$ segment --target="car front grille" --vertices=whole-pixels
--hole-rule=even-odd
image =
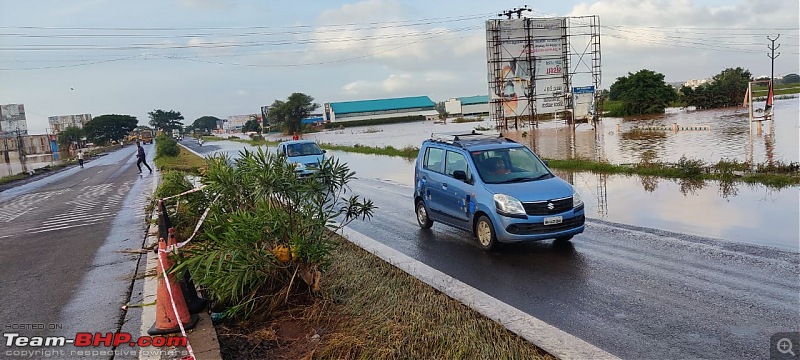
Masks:
[[[536,202],[525,202],[523,205],[527,215],[540,216],[557,214],[565,212],[572,209],[572,197],[562,199]],[[548,208],[551,203],[552,205],[552,209]]]
[[[575,228],[584,225],[585,221],[585,215],[580,215],[572,218],[566,219],[561,224],[543,225],[543,223],[517,224],[509,225],[506,229],[509,233],[517,235],[533,235],[547,233],[557,232]]]

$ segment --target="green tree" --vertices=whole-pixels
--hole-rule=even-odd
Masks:
[[[800,83],[800,75],[792,73],[793,74],[788,74],[783,77],[783,83],[787,84],[792,83]]]
[[[83,138],[84,134],[83,129],[75,126],[70,126],[63,130],[59,132],[57,136],[57,141],[60,146],[65,149],[69,150],[74,142],[79,142]]]
[[[272,128],[275,127],[279,128],[283,128],[287,120],[286,111],[286,102],[279,100],[275,100],[271,106],[269,111],[267,114],[267,120],[268,128]]]
[[[699,86],[694,89],[684,86],[680,90],[687,105],[694,106],[699,109],[704,109],[735,106],[741,104],[748,86],[751,76],[750,72],[744,69],[739,67],[735,68],[729,68],[714,76],[710,82]]]
[[[194,130],[206,133],[211,131],[217,129],[218,122],[222,120],[218,118],[213,116],[203,116],[198,118],[190,125],[186,128],[194,129]]]
[[[296,131],[299,132],[302,130],[301,120],[309,116],[315,110],[319,108],[319,104],[313,102],[314,98],[308,95],[301,93],[294,93],[289,96],[285,102],[277,100],[272,104],[268,115],[271,125],[281,124],[286,132],[290,134]]]
[[[147,113],[151,119],[149,123],[156,131],[165,131],[171,134],[172,130],[179,130],[183,128],[182,120],[185,118],[180,113],[173,110],[166,111],[159,109]]]
[[[249,119],[243,126],[242,131],[243,133],[254,132],[260,133],[261,131],[261,127],[256,119]]]
[[[664,81],[664,75],[650,70],[643,69],[634,74],[628,73],[628,76],[621,77],[610,87],[609,96],[610,100],[616,100],[623,103],[619,110],[618,116],[646,114],[663,113],[666,107],[673,101],[677,99],[677,94],[673,88]]]
[[[126,135],[132,131],[138,125],[138,120],[135,116],[127,115],[108,114],[95,117],[84,125],[84,132],[88,140],[100,144],[104,144],[114,140],[124,139]]]

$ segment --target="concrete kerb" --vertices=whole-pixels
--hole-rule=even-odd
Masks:
[[[194,329],[187,331],[188,342],[192,345],[196,360],[221,360],[220,345],[209,314],[201,311],[198,323]],[[145,274],[156,274],[158,266],[158,255],[151,249],[158,244],[158,224],[150,223],[145,243],[147,251],[147,258]],[[156,302],[158,283],[158,278],[154,276],[146,276],[144,281],[143,304],[150,304]],[[142,311],[140,336],[148,336],[147,331],[156,319],[156,306],[145,306]],[[163,348],[143,347],[139,354],[139,360],[154,360],[161,359],[162,354],[166,355]],[[156,208],[150,218],[157,223],[158,217]],[[185,348],[179,348],[178,353],[185,353]]]

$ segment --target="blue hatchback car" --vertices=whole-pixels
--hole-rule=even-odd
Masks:
[[[293,140],[279,143],[277,147],[277,154],[286,156],[287,161],[295,165],[295,173],[300,177],[308,176],[319,170],[320,164],[324,163],[324,155],[326,151],[321,149],[313,140]]]
[[[439,222],[472,232],[483,250],[491,250],[500,242],[514,242],[553,239],[557,241],[569,241],[574,235],[584,232],[585,221],[583,200],[572,185],[552,173],[538,156],[525,146],[503,137],[472,133],[430,139],[423,142],[416,161],[414,201],[417,220],[421,228],[430,228],[434,222]]]

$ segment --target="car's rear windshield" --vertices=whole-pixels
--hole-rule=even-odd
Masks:
[[[287,156],[292,157],[298,156],[319,155],[323,154],[323,152],[319,146],[315,143],[301,143],[297,144],[287,144]]]
[[[477,171],[484,183],[493,184],[534,181],[554,177],[540,159],[536,156],[526,147],[514,147],[510,148],[471,151],[470,154],[474,164],[476,164]]]

